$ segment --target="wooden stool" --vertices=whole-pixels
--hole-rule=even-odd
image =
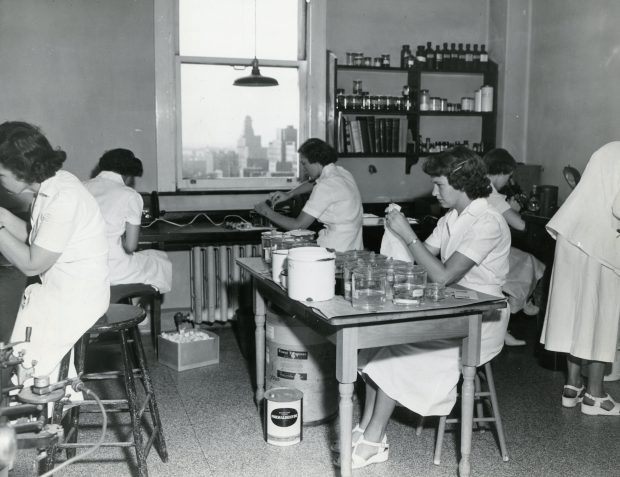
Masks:
[[[161,332],[161,306],[162,296],[155,287],[151,285],[140,283],[113,285],[110,288],[110,303],[113,304],[121,303],[126,304],[132,304],[132,298],[142,298],[150,303],[151,338],[154,349],[158,353],[158,337]]]
[[[139,331],[137,326],[145,317],[145,312],[141,307],[121,304],[112,304],[104,316],[97,321],[82,337],[75,345],[75,367],[87,388],[90,382],[123,378],[127,398],[121,399],[101,399],[107,412],[129,412],[131,419],[133,441],[117,442],[106,442],[101,446],[112,447],[134,447],[137,459],[138,475],[142,477],[148,477],[146,461],[150,449],[154,445],[163,462],[167,462],[168,456],[156,399],[147,365]],[[92,334],[111,333],[119,333],[123,370],[83,374],[87,348]],[[64,443],[56,445],[56,449],[67,449],[67,457],[74,455],[77,448],[90,447],[92,443],[77,443],[80,412],[95,413],[100,412],[96,402],[84,400],[71,409],[66,417],[69,421],[66,427]],[[62,421],[63,403],[57,402],[54,407],[53,422],[58,424]],[[143,402],[139,402],[135,383],[136,378],[141,381],[144,388],[145,398]],[[66,379],[69,362],[68,354],[62,362],[59,379]],[[53,468],[55,456],[55,448],[49,452],[49,468]],[[150,427],[143,424],[146,410],[151,417]],[[148,434],[149,427],[153,430],[145,444],[143,433]]]
[[[501,454],[503,461],[508,461],[509,457],[507,452],[504,431],[499,409],[492,371],[491,363],[487,362],[483,367],[484,371],[479,368],[474,380],[474,398],[476,405],[476,415],[473,419],[474,425],[478,425],[482,429],[486,427],[485,423],[494,422]],[[437,434],[434,456],[434,465],[440,465],[443,440],[446,424],[460,423],[460,418],[448,418],[448,416],[440,416]],[[490,402],[490,416],[484,417],[484,398]],[[422,416],[416,429],[416,435],[420,435],[423,427],[423,418]],[[487,391],[482,391],[481,375],[487,383]]]

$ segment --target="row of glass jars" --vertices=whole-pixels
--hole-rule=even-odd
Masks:
[[[406,96],[371,95],[367,92],[362,92],[362,94],[352,95],[338,94],[337,99],[337,106],[340,111],[353,110],[386,111],[408,111],[412,110],[414,106],[410,97]]]
[[[294,230],[286,232],[281,232],[273,230],[264,232],[261,234],[262,256],[263,260],[267,263],[271,263],[272,259],[272,251],[279,249],[288,249],[296,247],[316,245],[314,232],[309,230]]]

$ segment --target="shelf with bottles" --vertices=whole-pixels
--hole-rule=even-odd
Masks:
[[[477,142],[470,143],[468,140],[456,141],[431,141],[430,137],[424,140],[420,137],[417,143],[408,145],[410,146],[409,152],[406,156],[406,173],[409,174],[412,166],[416,164],[420,158],[424,158],[432,156],[456,146],[464,146],[470,149],[481,157],[495,147],[495,143]]]

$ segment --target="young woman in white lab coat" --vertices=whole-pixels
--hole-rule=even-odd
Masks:
[[[107,244],[105,236],[105,225],[96,202],[76,177],[60,169],[66,157],[65,151],[53,149],[43,134],[34,126],[21,122],[6,122],[0,125],[0,183],[11,195],[29,191],[35,194],[31,209],[30,226],[4,208],[0,208],[0,252],[15,266],[27,276],[39,276],[42,282],[26,287],[10,341],[24,341],[27,326],[32,328],[31,342],[15,346],[15,352],[25,351],[23,365],[18,366],[17,374],[19,382],[23,384],[30,376],[49,376],[52,382],[57,380],[60,361],[76,342],[107,310],[109,303],[109,286],[107,264]]]
[[[166,293],[171,290],[172,272],[172,265],[165,252],[156,250],[147,250],[136,252],[138,245],[143,205],[143,200],[140,194],[127,184],[132,184],[134,177],[142,176],[142,162],[134,156],[132,151],[125,149],[114,149],[104,153],[98,162],[99,175],[85,183],[86,188],[95,197],[105,221],[109,250],[110,283],[113,285],[135,283],[149,284],[157,288],[160,293]]]
[[[276,212],[265,201],[255,205],[255,210],[285,230],[306,229],[316,220],[324,224],[325,228],[320,231],[317,241],[318,245],[338,251],[357,250],[363,249],[362,232],[363,211],[360,193],[353,177],[346,169],[336,165],[337,153],[331,146],[318,138],[310,138],[299,147],[300,162],[309,177],[309,181],[286,193],[277,192],[270,197],[272,206],[278,203],[302,194],[312,192],[298,217],[294,218],[285,216]]]
[[[425,172],[431,176],[434,185],[433,194],[449,212],[441,218],[432,234],[424,243],[419,240],[402,213],[394,210],[387,215],[386,222],[391,231],[403,241],[413,259],[427,270],[429,280],[449,285],[456,283],[480,292],[501,297],[501,287],[508,271],[508,257],[510,246],[510,233],[504,218],[486,202],[490,187],[483,161],[467,148],[457,147],[429,158],[424,165]],[[397,402],[421,415],[447,415],[456,402],[456,387],[460,374],[460,340],[436,340],[425,343],[385,347],[378,350],[363,350],[359,355],[360,369],[366,383],[366,397],[362,418],[354,430],[353,468],[360,468],[372,463],[384,462],[388,457],[386,429],[390,416]],[[483,316],[481,348],[481,363],[487,362],[501,351],[509,313],[505,310]]]

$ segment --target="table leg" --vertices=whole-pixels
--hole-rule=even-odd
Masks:
[[[257,387],[255,397],[255,401],[259,409],[264,395],[265,387],[265,303],[254,283],[254,300],[253,304],[255,320],[255,339],[256,361],[256,381]]]
[[[336,343],[337,347],[337,365],[336,373],[339,385],[340,452],[341,476],[346,477],[351,476],[351,472],[353,413],[353,404],[352,399],[354,388],[354,384],[357,377],[357,329],[347,328],[339,330]]]
[[[461,409],[461,459],[459,463],[459,477],[469,477],[471,472],[471,466],[470,459],[473,422],[474,398],[474,379],[476,372],[476,366],[464,366],[462,371],[463,375],[461,398],[462,411]]]

